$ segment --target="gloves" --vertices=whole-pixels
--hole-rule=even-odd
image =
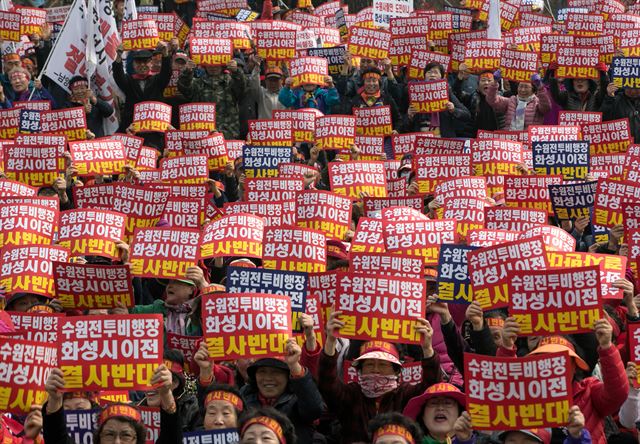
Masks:
[[[502,78],[501,74],[501,70],[499,69],[495,71],[493,75],[494,76],[494,80],[498,83],[500,82]]]
[[[539,89],[542,84],[542,80],[539,74],[536,73],[531,76],[531,81],[532,85]]]

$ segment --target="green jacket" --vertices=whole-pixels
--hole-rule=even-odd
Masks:
[[[148,305],[137,305],[129,310],[131,314],[162,314],[165,319],[167,315],[167,308],[162,300],[159,299]],[[186,325],[186,336],[202,336],[202,331],[199,325],[194,325],[188,318]],[[165,341],[166,343],[166,336]],[[166,334],[166,328],[165,331]]]

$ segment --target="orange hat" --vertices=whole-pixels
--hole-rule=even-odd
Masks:
[[[577,366],[582,369],[588,371],[589,367],[585,361],[576,353],[575,348],[572,343],[562,336],[549,336],[540,340],[537,348],[530,352],[530,354],[550,353],[568,351],[570,356],[574,358]]]
[[[20,61],[22,61],[21,60],[20,56],[16,53],[8,53],[3,56],[3,62]]]
[[[284,74],[282,70],[278,67],[270,67],[266,69],[265,74],[265,78],[276,77],[280,78],[284,77]]]
[[[404,415],[413,419],[416,420],[422,411],[427,401],[432,398],[439,397],[444,397],[453,399],[464,409],[466,402],[466,395],[453,385],[448,383],[438,383],[431,386],[421,395],[410,399],[403,412]]]
[[[402,364],[399,359],[399,354],[397,349],[393,344],[382,341],[368,341],[361,348],[359,357],[353,361],[352,366],[356,367],[365,360],[370,359],[377,359],[387,361],[399,366],[403,365]]]

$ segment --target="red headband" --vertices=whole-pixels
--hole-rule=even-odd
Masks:
[[[240,435],[242,436],[247,431],[250,426],[257,424],[263,425],[272,431],[278,438],[279,444],[286,444],[286,440],[283,433],[282,428],[279,423],[275,420],[269,417],[263,416],[255,417],[246,422],[241,431]]]
[[[405,439],[409,444],[415,444],[415,441],[409,430],[404,427],[400,425],[394,424],[388,424],[376,430],[376,431],[373,437],[373,442],[375,442],[378,437],[391,435],[392,436],[398,436]]]
[[[117,417],[123,417],[131,419],[137,422],[141,422],[141,415],[139,411],[133,407],[128,405],[120,404],[112,404],[107,407],[101,412],[99,420],[99,424],[102,425],[108,420]]]
[[[364,79],[371,78],[380,79],[381,77],[381,75],[375,72],[367,72],[361,77]]]
[[[168,360],[164,360],[164,364],[170,371],[174,373],[183,374],[184,370],[183,366],[179,363],[174,361]]]
[[[225,401],[231,403],[237,411],[243,411],[243,401],[236,395],[230,392],[220,390],[216,390],[207,394],[204,403],[205,407],[209,405],[212,401]]]
[[[504,327],[504,320],[501,318],[486,318],[486,322],[488,327],[497,327],[501,328]]]

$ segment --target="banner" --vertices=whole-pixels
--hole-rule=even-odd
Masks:
[[[327,60],[321,57],[300,57],[290,61],[290,76],[293,80],[292,87],[294,88],[306,85],[317,85],[321,87],[325,85],[325,79],[328,75],[328,64]]]
[[[360,26],[354,26],[349,28],[348,45],[348,50],[350,54],[354,56],[376,60],[382,60],[389,57],[389,50],[391,38],[391,34],[387,31],[376,29],[372,29]]]
[[[189,131],[198,130],[204,130],[210,132],[215,131],[216,113],[216,103],[199,102],[197,103],[187,103],[179,105],[179,114],[180,130],[185,130]]]
[[[329,75],[338,75],[341,71],[342,65],[343,67],[346,51],[346,46],[335,46],[337,47],[317,48],[310,48],[306,50],[309,57],[321,57],[327,60]]]
[[[283,356],[286,342],[292,335],[291,316],[291,299],[284,295],[270,295],[249,293],[239,294],[226,294],[216,293],[202,296],[202,316],[203,336],[208,348],[210,359],[229,359],[233,360],[247,358],[258,359],[268,357]]]
[[[561,427],[567,424],[569,408],[573,405],[571,361],[573,360],[567,352],[555,353],[533,354],[518,358],[498,357],[464,353],[464,364],[465,393],[467,397],[467,410],[471,416],[472,425],[475,430],[518,430],[549,427]]]
[[[423,278],[424,274],[424,264],[422,258],[412,257],[404,257],[396,254],[380,253],[352,253],[350,255],[350,264],[349,271],[353,273],[386,276],[414,278]]]
[[[2,335],[0,339],[0,373],[11,376],[0,379],[0,389],[3,393],[0,403],[0,407],[3,412],[25,415],[31,411],[32,405],[36,404],[43,405],[47,398],[47,394],[44,387],[51,371],[58,366],[58,357],[56,345],[11,338]]]
[[[582,130],[584,140],[590,141],[590,150],[591,154],[601,154],[622,152],[626,152],[633,139],[631,135],[628,117],[623,119],[606,121],[606,122],[583,125]]]
[[[388,341],[396,343],[419,344],[421,339],[419,334],[416,330],[417,324],[416,319],[425,317],[426,282],[421,279],[388,276],[380,277],[367,274],[337,273],[337,287],[336,310],[341,312],[340,319],[344,324],[339,333],[340,337],[352,339]]]
[[[391,253],[423,258],[426,266],[436,266],[438,262],[439,251],[442,244],[449,243],[455,243],[457,239],[456,225],[456,221],[451,219],[441,220],[431,220],[393,221],[383,218],[383,232],[386,250],[387,252]]]
[[[319,149],[324,150],[328,149],[339,150],[349,150],[355,144],[356,128],[356,117],[345,115],[329,115],[316,118],[315,129],[315,146]]]
[[[470,39],[465,41],[464,46],[464,61],[470,71],[477,73],[487,70],[496,71],[501,65],[501,54],[504,43],[502,40],[480,39]]]
[[[292,156],[291,144],[288,146],[257,146],[245,145],[243,148],[243,153],[242,157],[245,176],[249,179],[255,178],[274,177],[278,176],[278,164],[291,162]]]
[[[166,132],[171,126],[171,120],[172,110],[171,106],[160,102],[148,101],[136,103],[134,107],[133,122],[131,127],[134,133],[153,132]]]
[[[110,309],[120,306],[133,307],[135,303],[131,276],[128,265],[101,265],[54,262],[53,267],[53,272],[55,283],[55,290],[57,299],[65,309],[78,310],[101,309]]]
[[[123,143],[117,140],[101,139],[90,141],[69,142],[69,149],[73,163],[77,168],[79,176],[110,175],[123,173],[126,159]]]
[[[538,55],[536,52],[528,51],[520,51],[509,49],[503,49],[501,56],[501,74],[503,79],[518,82],[530,82],[531,76],[537,72],[538,60]]]
[[[286,61],[295,59],[296,53],[296,31],[290,30],[279,30],[274,29],[270,30],[254,30],[254,41],[258,56],[264,60],[273,61]]]
[[[115,247],[118,241],[125,239],[126,216],[122,214],[111,211],[82,209],[64,211],[60,215],[60,230],[58,236],[58,243],[69,250],[71,256],[101,256],[116,260],[120,259],[119,250]]]
[[[468,253],[468,265],[471,272],[471,281],[474,298],[484,310],[488,310],[507,307],[510,301],[508,284],[510,276],[514,270],[524,270],[529,271],[548,268],[548,260],[543,240],[541,236],[535,238],[510,242],[482,248]]]
[[[290,200],[295,200],[298,193],[304,191],[304,180],[301,178],[262,178],[260,179],[249,179],[245,180],[245,185],[244,189],[245,197],[245,201],[252,202],[264,202]]]
[[[58,350],[59,366],[65,376],[65,391],[100,391],[104,389],[127,390],[151,390],[150,381],[154,371],[163,361],[163,319],[161,314],[138,314],[136,315],[120,315],[115,320],[101,315],[69,317],[60,323],[59,330],[60,342]]]
[[[189,45],[191,59],[194,64],[204,66],[225,66],[233,59],[233,48],[232,41],[228,39],[198,38],[191,38]]]
[[[41,129],[42,133],[54,133],[66,136],[68,142],[79,140],[86,140],[87,128],[86,115],[84,107],[77,107],[58,110],[54,110],[41,113]]]
[[[198,184],[207,182],[209,176],[208,159],[206,155],[189,155],[169,158],[165,158],[160,161],[161,179],[164,182],[169,182],[173,184]]]
[[[533,225],[545,224],[547,221],[547,215],[546,211],[538,210],[516,207],[512,208],[500,207],[485,207],[485,228],[490,229],[517,231],[524,231],[530,229]]]
[[[51,298],[55,296],[52,261],[66,262],[68,258],[68,252],[65,248],[58,246],[31,245],[33,246],[5,246],[0,251],[0,258],[3,265],[0,269],[0,285],[4,286],[6,294],[25,293],[31,293]]]
[[[296,210],[297,214],[296,225],[305,228],[309,228],[323,232],[328,239],[344,240],[347,232],[350,228],[351,218],[352,202],[350,198],[341,196],[331,192],[318,190],[300,191],[297,196]]]
[[[130,262],[132,275],[139,277],[174,279],[183,279],[189,267],[196,266],[199,258],[199,248],[200,234],[199,230],[172,227],[170,228],[142,228],[136,229],[131,246]]]
[[[383,235],[383,228],[381,220],[365,217],[361,217],[358,221],[358,223],[353,240],[352,238],[350,253],[359,253],[357,252],[372,253],[385,252],[386,250]]]
[[[371,136],[389,136],[392,132],[392,119],[390,106],[377,106],[371,107],[354,108],[353,111],[355,117],[356,133],[358,135]]]
[[[10,245],[18,246],[35,245],[52,245],[55,234],[59,227],[59,210],[39,205],[19,202],[11,202],[11,204],[0,205],[0,248]]]
[[[36,187],[51,186],[57,178],[63,176],[65,170],[64,145],[60,146],[25,146],[17,143],[14,145],[7,145],[2,147],[4,162],[4,166],[3,171],[8,179],[18,181],[26,185]]]
[[[415,172],[415,179],[418,185],[420,194],[425,194],[432,193],[440,181],[455,177],[468,176],[472,175],[471,168],[471,155],[467,154],[449,155],[433,154],[427,155],[416,155],[413,160],[414,164],[413,169]]]
[[[520,336],[542,336],[552,334],[568,334],[592,332],[596,321],[604,317],[600,292],[600,275],[598,266],[570,268],[548,270],[514,270],[510,273],[509,288],[510,303],[509,308],[510,315],[516,318],[520,327]]]
[[[589,217],[595,202],[595,197],[598,181],[592,181],[590,182],[582,182],[557,185],[549,185],[549,194],[551,202],[555,215],[560,221],[569,220],[574,220],[581,217]]]
[[[122,22],[122,28],[121,32],[123,51],[149,50],[154,50],[158,47],[159,39],[158,29],[155,20],[126,20]]]
[[[249,132],[247,138],[249,144],[254,145],[277,146],[289,147],[293,145],[292,124],[291,120],[277,120],[266,119],[262,120],[248,120]]]
[[[211,222],[204,227],[203,232],[203,236],[200,245],[200,255],[202,258],[239,256],[244,257],[262,258],[262,246],[264,227],[264,223],[263,218],[249,214],[231,214]]]
[[[554,185],[560,185],[563,181],[561,176],[556,175],[542,176],[532,175],[530,176],[505,176],[504,181],[504,189],[506,206],[511,207],[518,207],[542,210],[546,211],[548,215],[552,215],[554,211],[551,202],[549,194],[549,186]]]
[[[383,162],[367,161],[354,161],[350,162],[329,162],[329,172],[330,188],[334,193],[348,197],[357,199],[361,198],[363,193],[371,197],[386,197],[387,193],[386,188],[386,176]]]
[[[227,214],[232,214],[249,213],[263,218],[265,226],[294,226],[296,219],[295,200],[290,201],[270,202],[236,202],[224,204],[224,212]]]
[[[446,80],[438,80],[426,82],[415,82],[409,83],[409,98],[412,105],[417,109],[418,113],[433,113],[446,110],[449,98],[448,84]]]
[[[590,164],[589,141],[561,141],[559,142],[532,142],[533,158],[533,166],[537,174],[548,175],[561,175],[564,180],[570,180],[583,179],[588,175]]]
[[[437,288],[438,300],[449,303],[456,303],[469,304],[474,300],[473,295],[468,264],[468,254],[479,247],[451,244],[443,244],[440,249],[437,272]]]
[[[363,198],[364,217],[381,218],[381,213],[383,209],[391,207],[407,207],[412,208],[421,213],[424,211],[424,199],[420,196],[416,197],[385,198],[379,198],[367,197]]]

